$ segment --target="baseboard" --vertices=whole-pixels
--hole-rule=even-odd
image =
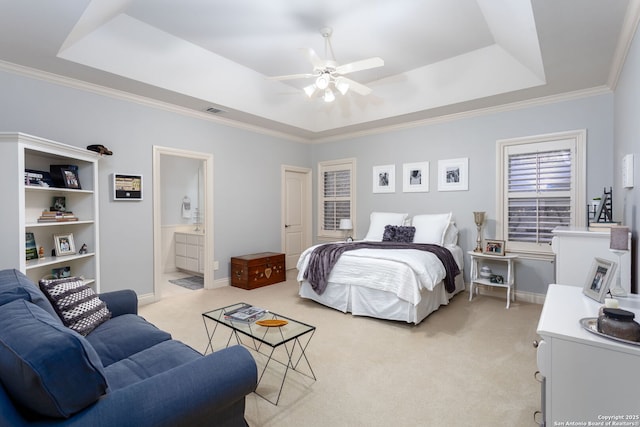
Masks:
[[[139,295],[138,298],[138,304],[139,306],[146,305],[156,302],[156,299],[154,294],[153,293],[149,293],[147,294]]]
[[[215,289],[224,287],[229,286],[231,285],[229,276],[228,278],[223,278],[215,280],[213,282],[212,286],[205,289]]]

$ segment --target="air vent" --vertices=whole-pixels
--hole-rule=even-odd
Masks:
[[[224,112],[223,110],[213,107],[209,107],[205,109],[205,111],[211,114],[218,114]]]

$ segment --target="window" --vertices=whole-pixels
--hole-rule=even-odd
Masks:
[[[497,232],[506,243],[506,250],[537,258],[545,259],[553,255],[550,244],[553,236],[552,231],[556,226],[585,226],[586,131],[577,131],[498,141],[497,160],[499,167]]]
[[[339,229],[340,219],[352,219],[355,229],[355,216],[354,201],[355,187],[354,183],[355,165],[355,159],[344,159],[334,161],[320,162],[318,167],[319,179],[318,178],[319,188],[318,193],[319,197],[318,232],[319,237],[335,239],[340,239],[344,237],[344,232]]]

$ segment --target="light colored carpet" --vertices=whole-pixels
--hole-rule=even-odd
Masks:
[[[206,348],[207,339],[201,313],[240,301],[263,307],[316,326],[317,330],[307,349],[307,354],[317,378],[316,382],[294,372],[288,374],[279,404],[275,406],[254,394],[247,396],[245,416],[250,426],[482,426],[534,426],[533,414],[540,406],[540,387],[533,377],[536,367],[535,349],[531,347],[542,306],[517,301],[506,310],[503,293],[494,296],[481,295],[469,303],[467,292],[456,296],[449,306],[444,306],[417,325],[352,316],[297,297],[297,281],[291,278],[285,282],[249,291],[233,287],[210,290],[199,290],[141,307],[140,315],[201,352]],[[227,335],[218,334],[215,339],[216,349],[223,347]],[[258,388],[269,394],[271,386],[268,382]],[[259,369],[264,362],[257,356]]]

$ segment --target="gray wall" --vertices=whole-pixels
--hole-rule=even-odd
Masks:
[[[337,142],[311,145],[297,143],[147,106],[5,72],[0,72],[0,130],[28,133],[82,147],[91,144],[103,144],[114,151],[114,155],[103,159],[100,164],[102,277],[103,291],[131,287],[141,294],[152,292],[152,145],[214,153],[214,251],[221,268],[215,274],[216,279],[229,277],[229,257],[240,254],[280,249],[280,166],[284,164],[315,168],[318,161],[357,157],[357,237],[363,237],[368,227],[368,216],[371,211],[401,211],[413,214],[452,211],[461,231],[460,244],[467,251],[475,246],[475,231],[471,211],[484,209],[490,218],[483,234],[489,238],[495,236],[495,143],[499,139],[586,128],[588,133],[588,169],[587,198],[600,196],[602,188],[620,184],[617,176],[613,179],[614,95],[610,94],[433,124]],[[637,130],[637,106],[625,105],[636,102],[638,87],[631,76],[637,73],[638,53],[630,58],[635,65],[624,73],[621,87],[630,87],[626,102],[616,93],[617,140],[619,152],[631,152]],[[469,157],[469,192],[437,192],[437,160]],[[139,173],[145,177],[144,201],[137,203],[111,202],[109,195],[109,175],[114,172]],[[544,294],[547,284],[553,282],[553,267],[550,263],[527,261],[517,267],[517,286],[520,291]],[[402,163],[430,161],[430,193],[402,193]],[[372,194],[372,166],[383,164],[396,164],[396,194]],[[625,214],[636,222],[635,199],[628,200],[636,191],[626,191]]]
[[[636,32],[615,92],[615,132],[614,167],[613,179],[614,183],[614,216],[632,229],[633,234],[632,271],[632,289],[638,290],[638,267],[640,263],[640,255],[638,249],[638,226],[640,226],[640,216],[637,205],[640,198],[640,85],[638,78],[640,74],[640,34]],[[624,190],[621,186],[621,171],[622,157],[627,154],[634,154],[634,188]]]
[[[229,260],[231,256],[253,252],[280,250],[280,189],[282,164],[311,168],[309,146],[243,130],[143,105],[0,71],[0,130],[26,133],[81,147],[91,144],[103,144],[114,152],[113,156],[103,158],[100,162],[100,192],[101,285],[103,291],[131,288],[142,295],[153,292],[153,254],[152,145],[174,147],[214,154],[214,256],[221,263],[215,278],[229,277]],[[109,177],[112,172],[137,173],[144,175],[144,200],[140,202],[112,202],[109,195]]]
[[[496,198],[496,140],[578,129],[587,129],[587,199],[601,195],[603,187],[612,186],[613,93],[592,97],[450,121],[403,130],[313,146],[313,167],[320,161],[357,156],[357,211],[355,236],[362,238],[367,233],[370,211],[406,212],[410,214],[451,212],[460,230],[459,243],[465,251],[475,248],[476,231],[472,211],[486,211],[488,218],[484,231],[485,238],[495,238]],[[544,294],[548,284],[554,282],[554,266],[549,262],[527,260],[519,262],[516,269],[516,286],[519,291]],[[437,192],[437,160],[469,157],[469,191]],[[430,191],[426,193],[402,193],[402,163],[430,161]],[[372,166],[396,164],[396,192],[391,194],[372,194]],[[465,276],[468,281],[469,257],[465,258]]]

